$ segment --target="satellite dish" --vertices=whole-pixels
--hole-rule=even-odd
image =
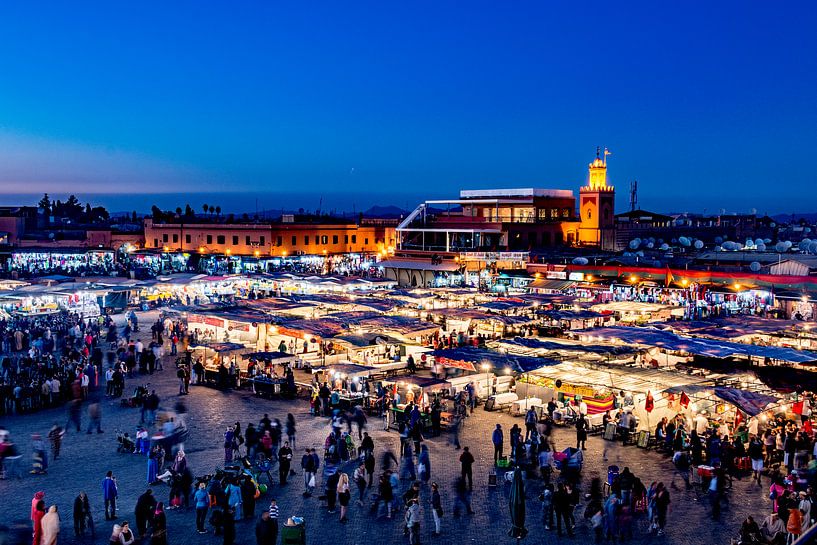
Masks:
[[[562,386],[562,382],[561,379],[557,379],[555,382],[555,386],[558,388],[560,388]]]

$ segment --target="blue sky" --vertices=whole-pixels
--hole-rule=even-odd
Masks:
[[[611,148],[610,179],[619,186],[618,208],[626,208],[628,182],[638,178],[642,206],[660,210],[811,211],[817,208],[813,154],[817,146],[817,38],[812,28],[817,2],[789,2],[783,8],[767,2],[614,3],[478,2],[90,2],[0,5],[0,183],[0,193],[59,192],[141,194],[229,191],[300,195],[355,193],[357,204],[404,204],[412,199],[451,196],[464,187],[549,187],[578,189],[598,144]]]

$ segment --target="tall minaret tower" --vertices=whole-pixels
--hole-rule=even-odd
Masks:
[[[614,217],[615,191],[613,186],[607,185],[607,168],[606,159],[610,153],[605,147],[602,158],[600,148],[597,148],[596,158],[589,165],[588,184],[580,188],[580,215],[579,244],[599,247],[605,250],[614,250],[615,246],[614,227],[615,229]]]

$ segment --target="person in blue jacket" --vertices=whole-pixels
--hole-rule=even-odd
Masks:
[[[112,471],[108,471],[105,478],[102,483],[103,496],[105,508],[105,512],[106,520],[114,520],[116,517],[116,499],[118,495],[118,491],[115,477],[113,477]]]

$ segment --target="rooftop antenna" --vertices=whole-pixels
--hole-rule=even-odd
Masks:
[[[630,199],[631,211],[635,211],[637,207],[637,180],[633,180],[630,184]]]

